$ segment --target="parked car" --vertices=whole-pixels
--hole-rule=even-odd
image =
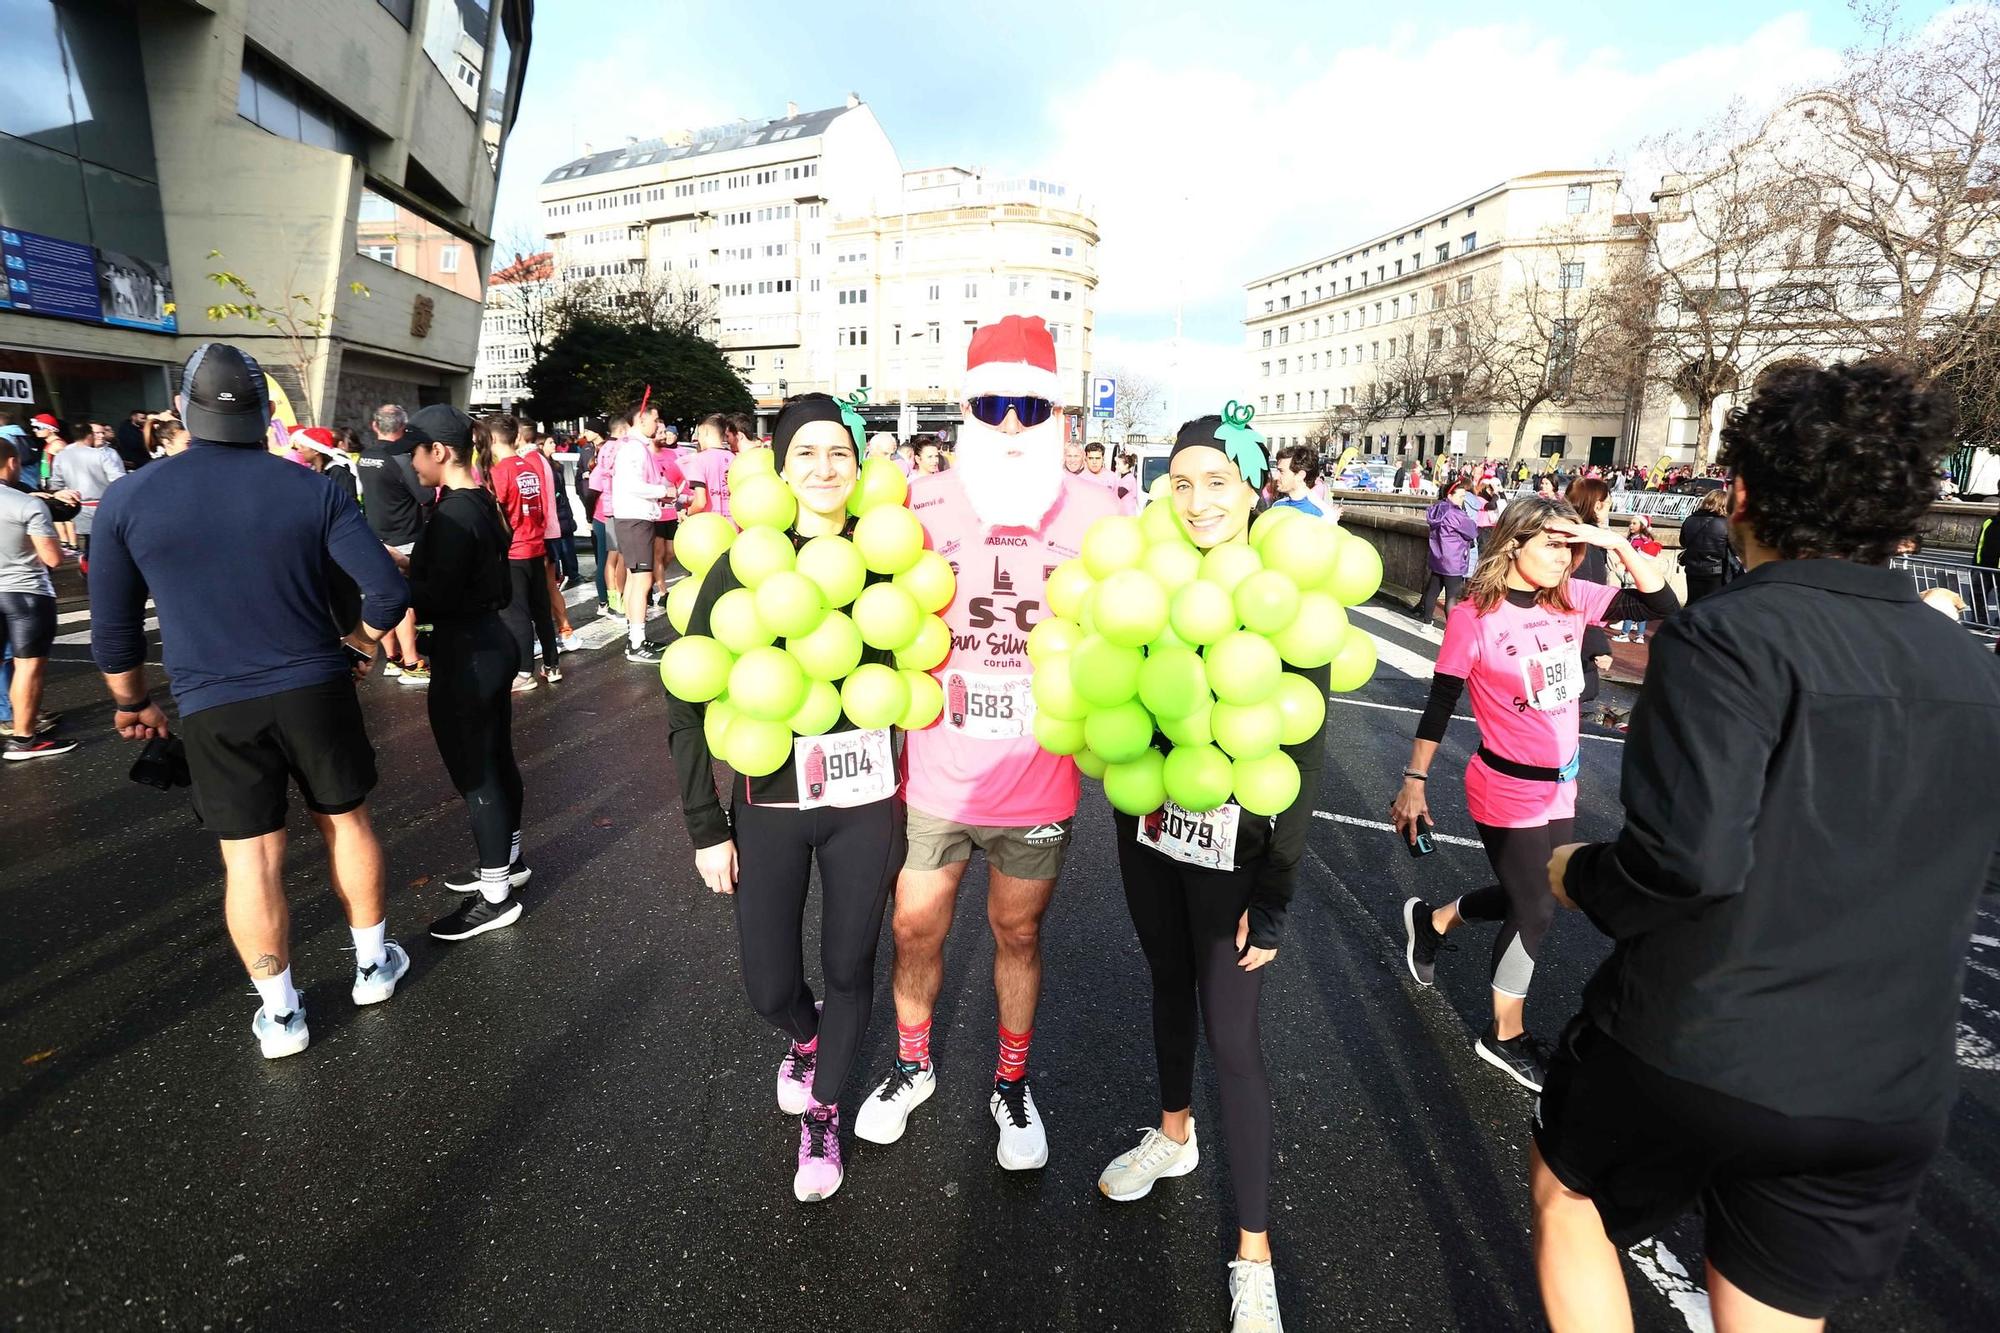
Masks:
[[[1710,477],[1689,477],[1674,483],[1667,491],[1671,494],[1701,496],[1728,485],[1726,479]]]

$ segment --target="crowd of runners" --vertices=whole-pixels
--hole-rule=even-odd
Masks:
[[[318,826],[355,949],[354,1003],[388,1001],[410,964],[385,923],[383,852],[367,813],[377,768],[355,682],[376,669],[426,689],[430,729],[471,828],[472,865],[444,880],[465,898],[429,935],[460,942],[522,919],[524,782],[511,735],[514,694],[557,684],[581,636],[565,615],[587,522],[600,614],[623,622],[627,660],[657,665],[663,645],[647,633],[685,515],[730,512],[729,464],[760,447],[797,501],[793,545],[854,531],[848,503],[865,457],[900,457],[926,544],[955,567],[949,669],[966,697],[929,728],[828,737],[868,761],[803,783],[790,764],[755,779],[717,767],[704,705],[663,698],[652,723],[694,854],[662,887],[731,896],[750,1006],[778,1031],[774,1100],[799,1126],[785,1150],[799,1202],[830,1200],[848,1169],[847,1137],[894,1145],[940,1088],[932,1027],[957,894],[980,856],[994,953],[993,1079],[983,1087],[999,1169],[1034,1172],[1051,1159],[1050,1131],[1032,1095],[1044,921],[1061,883],[1084,786],[1076,763],[1036,744],[1026,631],[1046,614],[1044,584],[1095,523],[1141,502],[1131,469],[1064,438],[1053,342],[1040,320],[1008,317],[972,337],[955,450],[862,439],[838,400],[810,393],[786,401],[766,442],[745,417],[707,416],[685,446],[645,395],[579,427],[572,508],[548,441],[514,418],[384,406],[345,469],[338,436],[319,460],[273,455],[263,372],[237,348],[207,343],[184,368],[171,458],[97,488],[24,480],[20,453],[0,439],[0,611],[16,663],[12,746],[32,743],[62,547],[53,525],[89,507],[91,638],[121,732],[178,775],[222,852],[228,932],[260,998],[252,1030],[266,1058],[301,1053],[311,1038],[293,973],[282,874],[292,787]],[[1538,1095],[1531,1145],[1536,1258],[1550,1321],[1561,1330],[1631,1327],[1617,1251],[1698,1206],[1707,1218],[1710,1297],[1721,1329],[1811,1328],[1839,1298],[1879,1284],[1893,1264],[1951,1105],[1954,1015],[1973,907],[1996,853],[1990,779],[2000,752],[2000,672],[1885,564],[1932,498],[1949,415],[1900,370],[1870,365],[1775,374],[1725,429],[1729,539],[1746,572],[1684,611],[1650,557],[1561,498],[1516,499],[1478,539],[1390,816],[1415,851],[1429,845],[1428,776],[1464,696],[1479,730],[1465,797],[1497,882],[1447,903],[1408,901],[1404,964],[1423,987],[1462,928],[1490,923],[1492,1020],[1474,1042],[1479,1056]],[[1159,1122],[1102,1169],[1098,1189],[1124,1203],[1200,1166],[1192,1074],[1206,1032],[1239,1231],[1226,1274],[1234,1330],[1281,1328],[1273,1242],[1272,1084],[1258,1019],[1265,980],[1279,960],[1322,764],[1318,736],[1287,749],[1303,778],[1292,806],[1266,819],[1229,806],[1198,844],[1116,816],[1118,872],[1149,976]],[[1180,426],[1157,497],[1203,551],[1241,542],[1267,502],[1323,515],[1311,450],[1246,461],[1213,415]],[[1585,632],[1624,620],[1662,621],[1625,761],[1626,826],[1613,843],[1573,845]],[[1618,944],[1558,1042],[1527,1033],[1522,1014],[1541,942],[1560,908],[1577,907]],[[896,1051],[844,1126],[839,1105],[861,1062],[888,918]],[[687,628],[701,634],[736,577],[722,559],[701,580]],[[155,696],[143,632],[148,598],[159,620],[175,715]],[[820,880],[818,986],[803,950],[813,870]],[[1629,588],[1579,576],[1588,559],[1617,561]]]

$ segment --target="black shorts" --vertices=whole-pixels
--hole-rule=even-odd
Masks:
[[[1546,1164],[1565,1186],[1592,1199],[1611,1239],[1621,1250],[1658,1233],[1695,1206],[1704,1216],[1706,1256],[1718,1272],[1755,1299],[1801,1318],[1822,1318],[1837,1301],[1877,1288],[1891,1272],[1913,1222],[1922,1178],[1944,1139],[1945,1119],[1881,1125],[1843,1119],[1792,1116],[1666,1075],[1636,1057],[1585,1019],[1573,1020],[1550,1063],[1533,1134]]]
[[[656,539],[670,541],[674,538],[678,525],[678,519],[671,520],[659,520],[654,522],[654,535]]]
[[[628,574],[647,573],[653,569],[653,539],[655,524],[650,520],[616,519],[615,524],[617,549],[622,557]]]
[[[275,832],[285,826],[288,781],[296,780],[307,808],[319,814],[342,815],[361,806],[377,781],[376,763],[352,680],[343,679],[205,709],[181,720],[197,813],[208,830],[223,840],[252,838]]]
[[[46,657],[51,649],[57,628],[57,601],[53,596],[16,591],[0,593],[0,639],[9,645],[14,659],[33,659]]]

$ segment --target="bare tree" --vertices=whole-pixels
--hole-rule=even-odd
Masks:
[[[640,271],[568,279],[559,273],[552,315],[559,329],[580,314],[608,315],[620,320],[713,340],[719,335],[716,288],[689,275],[653,270]]]
[[[1126,369],[1107,368],[1100,372],[1116,380],[1116,392],[1112,422],[1117,427],[1121,441],[1149,427],[1162,405],[1162,390],[1158,382],[1146,374]]]

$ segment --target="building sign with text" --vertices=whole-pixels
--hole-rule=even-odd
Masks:
[[[0,228],[0,310],[46,315],[102,325],[168,333],[177,333],[174,299],[168,265],[70,241],[11,228]]]

